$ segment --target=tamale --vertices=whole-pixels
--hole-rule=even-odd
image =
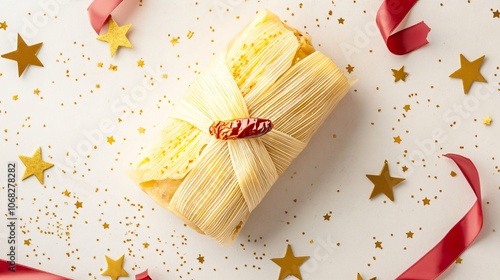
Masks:
[[[229,243],[235,239],[252,211],[260,202],[278,178],[305,147],[315,132],[350,88],[350,84],[341,70],[327,57],[314,49],[309,39],[297,30],[284,24],[276,15],[263,9],[250,24],[232,40],[224,52],[216,57],[188,88],[184,98],[177,104],[164,128],[131,166],[130,175],[137,184],[160,205],[174,213],[199,232],[210,236],[224,244]],[[263,133],[253,137],[234,137],[218,138],[211,134],[222,131],[219,127],[229,123],[233,125],[227,132],[239,128],[242,123],[265,124]]]

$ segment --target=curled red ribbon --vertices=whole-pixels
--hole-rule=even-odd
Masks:
[[[423,21],[417,24],[402,30],[396,33],[392,34],[393,32],[409,12],[418,0],[384,0],[377,13],[376,20],[377,25],[388,48],[393,54],[402,55],[413,51],[427,44],[427,35],[431,30]]]
[[[112,12],[123,0],[94,0],[88,8],[88,12],[91,24],[96,33],[99,34],[102,28],[109,18]]]
[[[483,215],[481,201],[481,193],[479,176],[476,168],[470,159],[454,154],[446,154],[445,156],[451,159],[456,163],[476,195],[477,200],[471,208],[460,221],[456,224],[452,228],[439,243],[401,275],[396,278],[396,280],[424,280],[435,279],[449,267],[460,255],[463,251],[469,247],[481,231],[483,223]]]
[[[0,279],[19,280],[33,279],[40,280],[70,280],[72,279],[46,272],[36,269],[17,263],[15,265],[15,272],[10,271],[9,268],[11,267],[10,263],[5,260],[0,259]]]
[[[151,280],[153,279],[149,276],[148,271],[148,269],[146,269],[146,270],[141,273],[140,273],[135,276],[136,280]]]

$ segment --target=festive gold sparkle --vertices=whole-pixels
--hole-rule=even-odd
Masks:
[[[177,37],[173,37],[170,41],[172,45],[173,46],[179,43],[179,38]]]
[[[83,202],[78,201],[74,204],[77,209],[82,208],[83,208]]]
[[[109,229],[109,224],[105,222],[102,226],[103,226],[104,229]]]
[[[107,142],[111,145],[115,142],[117,141],[115,141],[113,136],[109,136],[108,138],[107,136]]]
[[[139,67],[143,67],[145,64],[143,60],[141,59],[137,61],[137,66]]]
[[[278,279],[281,280],[285,279],[288,276],[294,276],[301,280],[302,278],[300,270],[300,266],[310,257],[308,256],[295,257],[291,248],[290,244],[288,244],[285,256],[282,258],[276,258],[270,259],[280,267],[280,273]]]
[[[490,116],[487,116],[483,118],[483,124],[487,125],[487,126],[491,125],[492,120]]]
[[[483,62],[485,55],[484,55],[477,59],[471,62],[462,54],[460,54],[460,61],[461,67],[450,75],[451,78],[455,78],[462,79],[463,87],[465,95],[468,93],[474,81],[481,82],[487,82],[480,72],[480,68]]]
[[[374,185],[374,188],[370,196],[370,199],[382,193],[383,193],[392,201],[394,201],[394,196],[392,188],[400,183],[406,179],[401,178],[391,177],[390,174],[387,160],[386,160],[380,175],[366,175]]]
[[[24,180],[29,177],[33,175],[36,177],[41,184],[44,184],[44,171],[54,166],[53,164],[48,162],[43,161],[42,158],[41,147],[38,147],[33,156],[29,157],[23,155],[19,155],[19,157],[23,163],[25,165],[26,169],[23,175],[22,180]]]
[[[410,231],[406,233],[407,238],[413,238],[414,233],[411,231]]]
[[[122,255],[119,259],[115,260],[112,259],[105,255],[106,261],[108,266],[105,271],[100,274],[104,276],[109,276],[112,280],[116,280],[121,276],[127,277],[129,275],[123,268],[124,255]]]
[[[17,41],[17,50],[9,53],[3,54],[2,57],[8,59],[16,61],[18,66],[18,76],[20,77],[29,65],[39,66],[43,67],[43,65],[36,55],[42,46],[43,43],[39,43],[29,46],[24,41],[20,34],[18,34]]]
[[[338,19],[338,24],[344,24],[345,19],[343,19],[342,17]]]
[[[393,137],[394,141],[394,143],[396,143],[400,144],[402,140],[400,137],[401,136],[395,136],[397,137]]]
[[[380,241],[376,241],[375,244],[375,248],[383,249],[382,244],[382,242]]]
[[[145,242],[142,244],[144,248],[147,248],[151,245],[149,243]]]
[[[426,196],[423,200],[423,205],[430,205],[430,198],[429,200]]]
[[[141,127],[140,128],[139,126],[138,131],[140,134],[144,134],[146,130],[145,128]]]
[[[456,264],[461,264],[463,260],[462,258],[458,257],[455,261]]]
[[[200,253],[197,259],[199,263],[203,264],[205,260],[204,259],[204,255],[203,257]]]
[[[397,82],[401,80],[404,82],[406,81],[406,77],[410,74],[404,71],[404,64],[399,70],[393,69],[391,69],[393,73],[394,78],[395,78],[394,82]]]
[[[126,34],[132,25],[133,24],[129,24],[122,26],[118,26],[114,20],[110,17],[109,22],[108,29],[107,33],[99,36],[97,40],[103,41],[108,43],[110,47],[110,54],[112,58],[119,47],[133,48],[133,46],[130,42],[126,36]]]
[[[403,109],[406,111],[404,112],[409,112],[407,111],[411,110],[410,104],[409,106],[408,104],[403,107]]]
[[[6,22],[6,21],[2,22],[0,24],[0,29],[2,29],[6,30],[8,26]]]
[[[327,215],[326,213],[323,217],[325,221],[330,221],[331,216],[327,213]]]
[[[493,15],[493,18],[500,18],[500,11],[498,10],[494,11],[492,11]]]
[[[347,70],[349,74],[353,72],[355,67],[350,65],[349,63],[346,68],[346,70]]]

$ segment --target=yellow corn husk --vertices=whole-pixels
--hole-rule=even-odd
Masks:
[[[189,87],[185,96],[177,106],[163,130],[132,166],[130,174],[136,183],[158,203],[183,219],[187,224],[201,233],[209,235],[221,243],[226,244],[234,240],[248,218],[250,213],[260,202],[277,179],[304,148],[314,133],[351,86],[343,73],[330,59],[314,49],[309,40],[298,31],[282,23],[278,17],[267,10],[263,10],[198,77]],[[216,139],[208,133],[210,125],[216,120],[228,120],[248,117],[258,117],[272,120],[274,127],[272,131],[262,137],[223,141]]]

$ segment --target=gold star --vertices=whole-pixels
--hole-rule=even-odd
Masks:
[[[405,172],[409,169],[408,168],[407,166],[403,166],[402,169],[403,172]]]
[[[461,67],[450,75],[451,78],[455,78],[462,79],[463,87],[465,95],[468,93],[474,81],[481,82],[487,82],[480,72],[480,68],[483,62],[485,55],[471,62],[462,54],[460,54],[460,61]]]
[[[199,263],[203,264],[205,260],[204,259],[204,255],[203,257],[200,253],[199,256],[197,259],[199,262]]]
[[[98,62],[97,65],[97,67],[102,68],[103,66],[103,62]]]
[[[35,96],[36,95],[39,95],[40,91],[37,87],[34,91]]]
[[[108,32],[98,37],[97,40],[108,42],[110,46],[110,52],[112,58],[119,47],[133,48],[133,45],[129,41],[126,36],[126,34],[132,25],[132,24],[125,25],[120,27],[115,22],[110,16],[108,28]]]
[[[391,69],[395,78],[394,82],[397,82],[401,80],[402,80],[404,83],[406,78],[409,74],[408,73],[404,71],[404,66],[402,66],[399,70],[393,69]]]
[[[357,280],[363,280],[362,276],[358,273],[357,276]],[[376,280],[376,277],[374,277],[369,280]]]
[[[329,215],[328,213],[323,216],[323,217],[325,221],[330,221],[331,215]]]
[[[19,100],[18,99],[18,95],[15,95],[11,98],[15,101]]]
[[[137,61],[137,66],[139,67],[143,67],[145,64],[143,60],[141,59]]]
[[[375,248],[378,248],[383,249],[382,244],[382,242],[378,241],[376,241],[375,244]]]
[[[162,78],[167,79],[168,78],[168,74],[162,74]]]
[[[400,144],[402,140],[400,137],[401,136],[396,136],[398,137],[393,137],[394,141],[394,143],[396,143]]]
[[[116,280],[121,276],[127,277],[129,275],[128,274],[122,267],[124,259],[124,255],[122,255],[119,259],[115,260],[113,260],[106,255],[105,254],[106,261],[108,266],[105,271],[100,274],[104,276],[109,276],[112,280]]]
[[[109,69],[107,70],[117,71],[118,66],[116,65],[110,64]]]
[[[280,266],[279,280],[282,280],[291,275],[296,277],[301,280],[302,278],[299,267],[310,257],[308,256],[295,257],[291,247],[288,243],[286,254],[283,258],[276,258],[270,259],[275,263]]]
[[[74,204],[78,210],[78,208],[81,208],[83,207],[83,202],[78,201]]]
[[[483,124],[487,125],[487,126],[491,125],[492,120],[490,116],[487,116],[483,118]]]
[[[140,134],[144,134],[146,130],[145,128],[141,127],[139,127],[138,130]]]
[[[72,192],[70,192],[66,189],[62,194],[65,196],[69,197],[71,193]]]
[[[463,260],[463,258],[462,260],[459,256],[455,261],[456,264],[461,264]]]
[[[392,189],[394,187],[406,179],[401,178],[391,177],[390,174],[387,160],[386,160],[380,175],[366,175],[374,185],[374,188],[370,196],[370,199],[382,193],[383,193],[392,201],[394,201],[394,197]]]
[[[111,137],[107,137],[107,142],[111,145],[115,142],[117,141],[115,141],[113,136],[109,136]]]
[[[347,70],[349,74],[353,72],[355,67],[350,65],[349,63],[346,68],[346,70]]]
[[[146,242],[144,244],[143,242],[143,247],[146,248],[148,248],[150,244]]]
[[[403,109],[406,111],[404,112],[409,112],[407,111],[411,110],[410,105],[409,106],[408,104],[403,107]]]
[[[42,160],[41,147],[38,147],[33,156],[29,157],[21,155],[18,156],[26,167],[26,169],[23,175],[22,180],[24,180],[30,176],[35,175],[38,180],[41,184],[44,184],[44,171],[54,166],[53,164]]]
[[[109,224],[107,224],[106,222],[102,225],[104,229],[109,229]]]
[[[39,66],[43,67],[43,65],[36,55],[40,49],[43,43],[38,43],[34,45],[28,46],[23,39],[20,34],[18,34],[17,43],[17,50],[9,53],[3,54],[2,57],[8,59],[17,61],[18,66],[18,76],[20,77],[28,66],[31,65]]]
[[[344,24],[345,19],[343,19],[342,17],[338,19],[338,24]]]
[[[173,47],[174,45],[179,43],[179,38],[177,37],[175,37],[170,40],[170,41],[172,45]]]
[[[6,23],[6,21],[5,21],[1,23],[0,24],[0,29],[2,29],[6,30],[8,26]]]
[[[24,245],[28,245],[27,246],[31,245],[31,239],[27,239],[25,240],[24,241]]]
[[[414,233],[410,231],[406,233],[407,238],[413,238]]]
[[[499,10],[495,10],[497,11],[492,11],[493,15],[493,18],[500,18],[500,14]]]
[[[426,196],[423,200],[423,205],[430,205],[430,198],[429,200]]]

